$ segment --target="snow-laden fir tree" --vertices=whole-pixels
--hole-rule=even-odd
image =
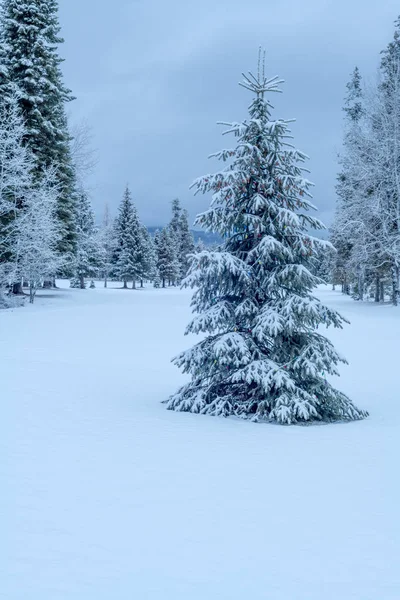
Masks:
[[[170,285],[174,283],[178,278],[180,269],[177,251],[176,240],[168,228],[164,228],[156,238],[157,266],[157,271],[162,283],[162,287],[165,288],[167,284]]]
[[[133,281],[132,287],[134,288],[136,280],[140,278],[139,258],[141,239],[141,233],[140,224],[136,208],[133,203],[131,193],[127,185],[119,208],[119,212],[115,224],[115,239],[116,241],[114,253],[114,274],[123,281],[123,286],[126,290],[129,279]]]
[[[185,278],[188,272],[190,262],[189,257],[195,250],[195,246],[193,236],[190,230],[187,210],[183,209],[180,216],[179,223],[180,238],[179,241],[179,251],[180,281]]]
[[[311,292],[320,280],[310,272],[314,253],[325,243],[307,233],[309,228],[322,229],[322,223],[307,213],[311,208],[310,183],[304,176],[305,155],[288,143],[288,121],[272,120],[268,93],[278,91],[279,78],[266,79],[261,60],[257,76],[247,75],[241,85],[255,94],[249,109],[249,118],[241,123],[224,123],[237,140],[235,148],[223,150],[214,156],[228,163],[221,171],[200,178],[193,184],[199,192],[213,194],[210,209],[197,217],[196,224],[223,236],[224,242],[220,249],[193,255],[190,272],[183,285],[195,288],[192,305],[196,314],[186,332],[206,335],[200,342],[174,359],[175,364],[191,376],[191,380],[166,402],[169,409],[214,415],[234,416],[290,424],[315,421],[335,421],[361,419],[368,414],[355,407],[351,400],[327,381],[326,376],[337,374],[337,364],[344,361],[320,331],[323,326],[341,327],[343,320],[339,314],[325,306]]]
[[[138,271],[141,287],[143,287],[144,280],[153,280],[156,276],[156,264],[157,262],[155,246],[147,228],[144,225],[140,225],[140,231],[138,259]]]
[[[70,139],[64,105],[72,99],[71,92],[64,86],[60,67],[62,61],[58,54],[58,46],[64,41],[59,37],[58,8],[57,0],[4,0],[1,10],[0,35],[0,92],[4,101],[15,89],[18,94],[18,99],[26,130],[24,138],[34,154],[35,160],[34,172],[37,179],[50,167],[56,170],[55,180],[58,192],[57,213],[60,234],[59,251],[64,254],[73,253],[75,248],[75,176],[70,149]]]
[[[95,226],[95,222],[93,210],[87,194],[82,188],[78,195],[78,201],[76,209],[76,252],[74,260],[74,276],[71,282],[71,287],[85,289],[85,278],[95,276],[99,266],[101,250],[99,244],[99,239],[98,232]]]
[[[179,283],[181,279],[180,275],[181,269],[181,240],[182,236],[181,227],[181,222],[182,208],[179,199],[175,198],[172,202],[172,215],[170,223],[168,225],[168,231],[171,243],[174,247],[174,252],[178,265],[176,273],[175,278],[172,282],[174,284]]]
[[[172,235],[179,239],[180,231],[180,221],[182,209],[179,199],[175,198],[171,203],[172,216],[168,227]]]
[[[188,270],[189,262],[187,256],[194,251],[194,241],[190,230],[187,211],[181,207],[179,199],[174,199],[172,202],[172,217],[168,227],[172,243],[174,244],[176,257],[179,265],[177,277],[177,283],[181,282],[186,275]]]
[[[206,250],[206,247],[203,240],[200,238],[199,237],[197,241],[195,244],[195,251],[196,253],[200,253]]]
[[[115,230],[114,225],[110,216],[108,205],[106,203],[103,218],[102,225],[98,232],[99,262],[99,268],[104,281],[104,287],[107,288],[108,284],[108,280],[113,267],[113,255],[115,248],[116,241],[115,236]]]
[[[340,158],[341,167],[336,188],[338,198],[334,222],[331,231],[330,239],[336,249],[336,259],[333,265],[333,280],[341,284],[343,292],[349,294],[352,277],[352,252],[357,240],[359,227],[357,221],[357,213],[359,196],[358,175],[350,158],[355,150],[359,139],[360,122],[364,114],[363,97],[360,72],[356,66],[347,85],[347,93],[343,109],[346,115],[345,124],[345,133],[343,145],[344,149]]]

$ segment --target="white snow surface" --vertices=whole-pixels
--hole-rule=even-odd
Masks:
[[[336,384],[361,407],[370,411],[369,419],[355,423],[301,427],[286,427],[167,411],[161,403],[186,380],[169,360],[198,338],[182,335],[190,317],[190,292],[173,289],[120,290],[98,288],[94,290],[62,290],[39,292],[35,305],[0,312],[1,395],[2,402],[0,467],[3,523],[1,529],[0,599],[13,600],[400,600],[400,488],[399,479],[400,431],[399,382],[400,309],[357,303],[326,287],[318,291],[322,299],[352,321],[343,331],[327,331],[341,353],[351,361]]]

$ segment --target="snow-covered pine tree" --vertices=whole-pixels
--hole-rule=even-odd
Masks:
[[[144,225],[140,225],[140,238],[138,258],[138,271],[141,287],[143,287],[143,282],[145,279],[149,280],[153,280],[156,275],[156,252],[154,244],[148,230]]]
[[[349,294],[352,283],[356,298],[363,299],[367,271],[372,269],[372,258],[371,253],[374,244],[366,244],[366,235],[371,242],[371,237],[368,233],[371,229],[371,215],[368,207],[372,189],[368,186],[360,185],[361,181],[365,180],[365,167],[368,161],[366,159],[368,153],[365,135],[365,118],[366,114],[365,101],[361,83],[361,74],[356,66],[347,87],[347,93],[343,110],[346,114],[343,148],[340,158],[341,170],[339,174],[336,188],[337,196],[337,202],[334,222],[332,226],[330,239],[337,251],[336,258],[332,263],[332,274],[334,282],[341,284],[343,292]],[[370,221],[367,225],[366,219]]]
[[[168,226],[168,230],[170,237],[171,242],[174,247],[175,256],[179,266],[177,270],[176,277],[171,283],[175,284],[180,281],[181,264],[181,237],[182,239],[181,222],[182,208],[179,199],[175,198],[172,202],[172,217],[170,222]]]
[[[139,255],[141,238],[140,223],[138,217],[136,208],[132,201],[131,193],[127,185],[119,209],[119,213],[115,223],[116,243],[114,254],[114,274],[123,281],[123,286],[126,290],[128,281],[132,279],[134,289],[136,280],[140,278],[139,260]]]
[[[189,255],[192,255],[195,251],[194,239],[190,230],[187,210],[183,209],[180,216],[179,223],[180,236],[179,253],[180,281],[184,279],[188,272],[190,262]]]
[[[157,268],[158,274],[162,282],[162,287],[165,288],[167,284],[170,285],[177,280],[179,273],[179,263],[176,251],[176,241],[168,228],[164,228],[159,235],[156,245],[157,255]]]
[[[107,203],[105,207],[102,225],[98,232],[99,260],[101,274],[104,280],[104,287],[107,288],[109,278],[113,265],[113,255],[116,243],[115,234],[115,229],[110,216],[108,205]]]
[[[310,208],[310,183],[304,176],[305,155],[288,143],[288,121],[271,119],[271,106],[265,95],[277,91],[281,82],[277,77],[266,79],[262,60],[260,55],[258,75],[246,74],[241,85],[255,94],[249,109],[249,118],[241,123],[224,123],[237,139],[236,147],[213,155],[229,164],[219,172],[200,178],[193,183],[198,192],[213,194],[210,209],[197,217],[196,224],[223,236],[224,242],[220,250],[200,253],[195,256],[184,285],[196,288],[192,304],[197,315],[188,326],[187,333],[204,333],[207,337],[174,359],[175,364],[191,375],[191,381],[166,401],[169,409],[224,416],[234,415],[256,421],[265,420],[288,424],[317,421],[335,421],[361,419],[368,413],[356,408],[348,397],[333,387],[324,377],[337,374],[337,364],[344,361],[317,327],[333,325],[341,328],[343,320],[339,314],[325,306],[311,292],[320,280],[310,272],[314,254],[325,242],[308,235],[308,228],[322,229],[322,223],[308,214]]]
[[[195,244],[195,251],[196,253],[200,253],[206,250],[206,247],[203,240],[199,237],[196,243]]]
[[[172,217],[169,226],[170,232],[178,238],[180,234],[180,221],[182,209],[179,199],[175,198],[171,203],[172,207]]]
[[[57,214],[60,232],[59,251],[65,255],[75,251],[75,178],[70,149],[70,140],[65,112],[65,103],[73,99],[71,93],[63,84],[57,47],[64,41],[59,37],[58,6],[57,0],[4,0],[1,12],[0,59],[0,92],[5,99],[12,90],[17,90],[19,102],[26,128],[25,141],[31,149],[35,157],[35,173],[37,180],[48,167],[56,170],[55,182],[58,192]]]
[[[154,234],[153,241],[152,239],[155,257],[155,263],[154,286],[156,288],[160,288],[162,285],[162,280],[158,269],[161,240],[161,232],[158,228]]]
[[[357,66],[353,72],[350,80],[347,84],[347,93],[343,110],[346,115],[346,131],[344,139],[344,150],[341,160],[341,170],[336,188],[338,198],[334,224],[331,230],[330,239],[337,252],[334,267],[335,274],[340,280],[343,292],[349,294],[352,275],[350,265],[351,253],[354,242],[352,213],[357,193],[354,183],[354,170],[348,156],[356,142],[355,131],[363,115],[361,77]]]
[[[95,276],[100,260],[101,251],[99,245],[99,239],[95,224],[94,213],[87,193],[82,188],[78,195],[78,199],[76,219],[76,253],[74,263],[74,276],[71,282],[71,287],[78,287],[85,290],[85,278]]]
[[[195,248],[193,237],[190,230],[187,211],[181,207],[179,199],[174,199],[172,202],[172,217],[168,227],[171,239],[175,247],[175,252],[179,266],[177,280],[179,283],[187,274],[189,263],[187,255],[193,253]]]

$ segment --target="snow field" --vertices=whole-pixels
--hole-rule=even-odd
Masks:
[[[99,288],[85,291],[64,289],[38,294],[36,305],[0,312],[3,415],[1,422],[1,472],[4,508],[5,556],[0,569],[0,598],[7,600],[207,600],[398,600],[400,596],[400,539],[398,462],[400,418],[398,413],[400,312],[392,307],[357,303],[327,289],[320,290],[324,300],[353,322],[342,331],[328,331],[331,339],[350,362],[337,385],[372,416],[366,421],[326,426],[284,427],[165,411],[161,402],[185,380],[169,359],[194,341],[182,335],[190,315],[190,293],[174,289],[116,290]]]

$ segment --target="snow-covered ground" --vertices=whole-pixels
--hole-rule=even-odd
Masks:
[[[308,427],[284,427],[170,412],[160,403],[184,380],[169,358],[192,342],[182,334],[190,315],[188,291],[164,290],[126,291],[100,288],[86,291],[64,289],[39,295],[34,306],[0,312],[1,394],[2,398],[0,475],[3,513],[0,599],[15,600],[400,600],[400,469],[400,311],[388,306],[359,304],[327,289],[320,292],[325,301],[341,310],[353,323],[344,330],[328,333],[352,365],[343,368],[338,385],[372,415],[368,420],[356,423]]]

